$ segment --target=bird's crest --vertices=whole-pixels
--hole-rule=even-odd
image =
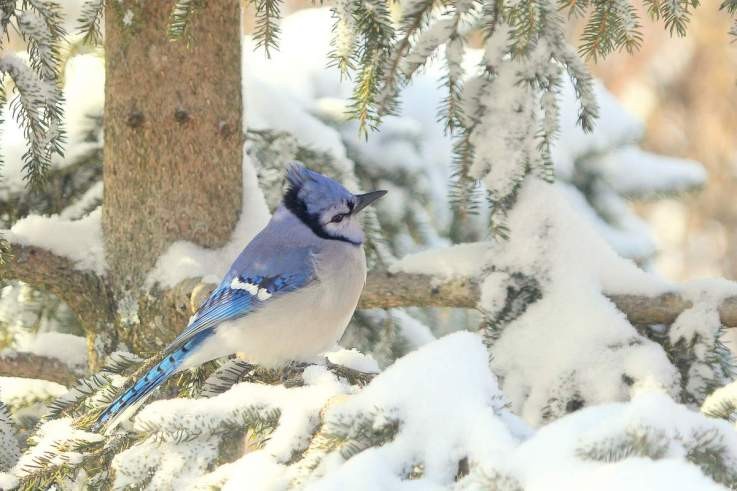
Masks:
[[[295,205],[294,201],[298,201],[307,213],[316,214],[338,203],[353,201],[353,194],[335,180],[309,169],[298,161],[289,162],[286,176],[289,186],[285,198],[288,205]]]

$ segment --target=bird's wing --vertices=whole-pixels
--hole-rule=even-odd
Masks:
[[[277,298],[306,286],[315,281],[314,266],[312,258],[312,248],[306,247],[281,249],[266,251],[262,254],[246,249],[219,285],[191,318],[188,325],[167,348],[167,352],[177,349],[198,334],[214,327],[223,322],[243,317],[251,313]]]

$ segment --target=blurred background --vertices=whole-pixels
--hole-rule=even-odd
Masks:
[[[645,123],[643,147],[654,152],[693,159],[702,163],[709,173],[703,189],[675,197],[665,197],[655,202],[639,202],[635,208],[650,224],[658,249],[654,262],[655,269],[668,278],[681,281],[702,277],[722,276],[734,280],[737,275],[737,158],[737,45],[729,34],[730,18],[718,10],[720,0],[705,0],[694,16],[685,38],[671,37],[661,24],[655,24],[643,16],[644,41],[640,50],[632,55],[625,53],[614,54],[602,62],[589,64],[592,70],[627,109]]]

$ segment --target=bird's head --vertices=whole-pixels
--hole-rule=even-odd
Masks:
[[[386,191],[375,191],[363,194],[353,194],[336,181],[304,167],[301,163],[290,163],[287,174],[288,187],[283,200],[284,206],[297,216],[304,224],[311,228],[314,233],[323,238],[349,242],[355,245],[360,245],[364,239],[364,234],[357,216],[360,211],[379,198],[386,194]]]

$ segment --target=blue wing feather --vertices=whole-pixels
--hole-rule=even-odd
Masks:
[[[306,286],[314,279],[314,270],[311,259],[311,248],[301,248],[288,251],[287,255],[279,258],[279,262],[275,264],[259,261],[257,257],[250,257],[251,261],[244,269],[239,269],[239,258],[217,288],[213,291],[191,319],[188,325],[167,348],[167,352],[175,350],[194,336],[213,328],[223,322],[238,319],[261,307],[272,299]],[[257,293],[238,287],[233,287],[246,284],[265,292],[267,296],[260,297]],[[248,247],[242,255],[248,253]]]

